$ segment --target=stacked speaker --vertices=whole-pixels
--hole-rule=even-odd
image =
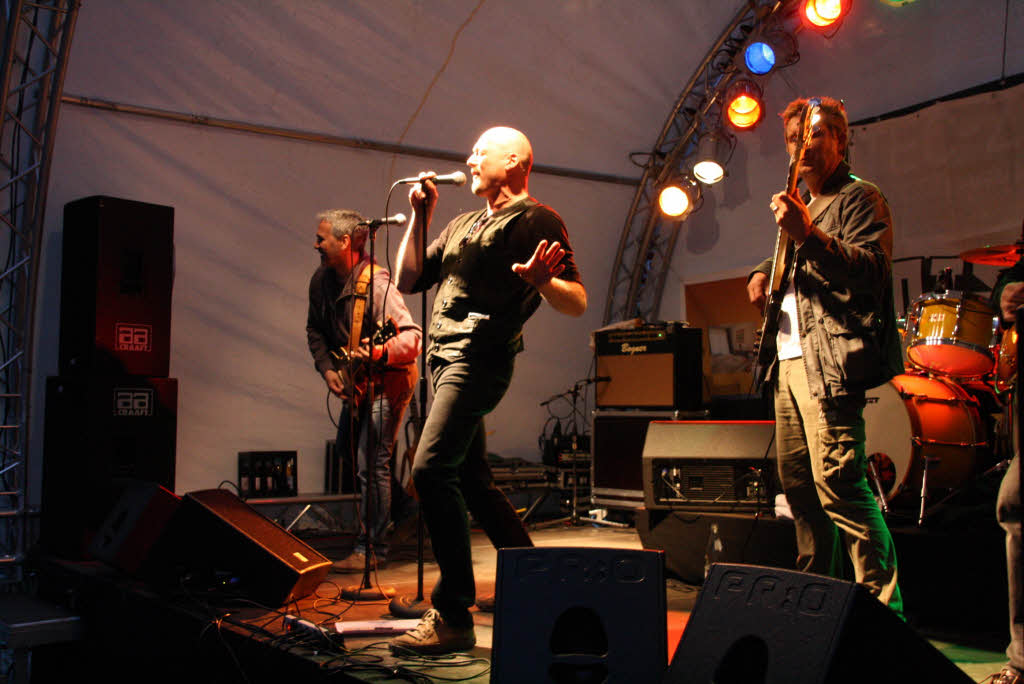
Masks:
[[[644,502],[642,452],[648,425],[656,420],[677,420],[684,415],[701,413],[703,381],[702,330],[686,326],[678,322],[660,322],[629,328],[611,328],[594,331],[594,343],[597,380],[591,437],[592,453],[591,496],[593,504],[612,509],[633,510],[641,508]]]
[[[64,208],[63,227],[59,375],[47,378],[41,538],[48,551],[67,557],[80,557],[120,495],[124,480],[147,480],[173,491],[174,485],[178,382],[169,376],[171,300],[174,269],[173,208],[106,196],[91,196],[68,203]]]

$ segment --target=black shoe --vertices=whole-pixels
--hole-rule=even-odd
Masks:
[[[495,594],[486,594],[478,597],[475,604],[479,611],[489,613],[495,613]]]

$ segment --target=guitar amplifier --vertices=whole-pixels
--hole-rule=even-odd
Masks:
[[[634,408],[693,411],[699,409],[702,403],[703,370],[702,363],[702,329],[687,327],[678,322],[668,322],[629,329],[598,330],[594,334],[597,378],[609,378],[597,382],[595,396],[596,408]]]

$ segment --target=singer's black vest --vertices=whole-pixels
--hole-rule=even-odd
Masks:
[[[527,263],[541,239],[559,242],[566,251],[563,261],[566,269],[558,276],[564,280],[580,281],[564,224],[556,212],[528,197],[496,212],[488,218],[485,209],[457,216],[428,247],[423,273],[416,285],[416,291],[438,284],[429,327],[428,357],[451,361],[471,357],[513,356],[524,349],[522,330],[524,323],[538,309],[541,299],[539,292],[512,271],[513,263]]]

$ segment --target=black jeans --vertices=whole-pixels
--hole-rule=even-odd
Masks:
[[[507,497],[496,487],[488,464],[483,417],[494,409],[507,390],[514,366],[514,359],[448,362],[431,359],[431,378],[434,391],[433,403],[425,421],[414,463],[413,476],[426,526],[431,536],[433,552],[440,568],[440,577],[432,591],[432,602],[447,624],[457,627],[467,627],[473,625],[469,607],[475,603],[475,580],[473,574],[467,508],[496,548],[533,546],[528,533]]]

